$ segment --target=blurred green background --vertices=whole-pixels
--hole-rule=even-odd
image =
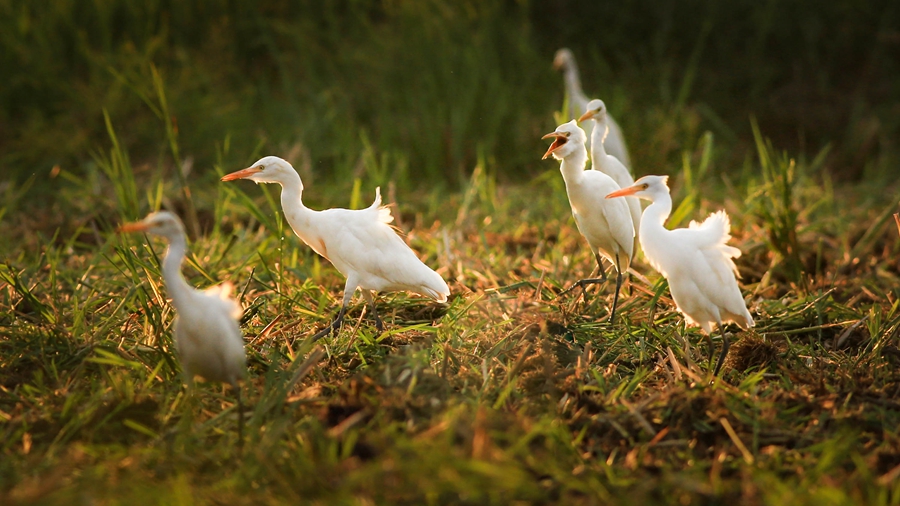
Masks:
[[[37,173],[38,187],[54,166],[77,178],[92,172],[98,154],[110,148],[104,109],[134,165],[173,170],[171,139],[177,139],[180,158],[191,160],[190,178],[213,179],[213,164],[233,171],[263,154],[277,154],[292,160],[304,176],[329,181],[348,179],[366,169],[405,188],[457,187],[480,160],[503,182],[547,170],[538,160],[546,147],[539,137],[555,127],[554,113],[563,105],[562,79],[550,66],[556,48],[570,46],[579,61],[586,94],[603,98],[626,132],[637,174],[677,171],[683,150],[692,150],[705,130],[714,134],[722,172],[752,156],[751,116],[777,147],[813,156],[829,146],[826,168],[837,178],[853,180],[891,173],[897,165],[900,113],[900,1],[678,1],[674,0],[574,1],[432,0],[252,1],[239,0],[53,1],[0,0],[0,144],[2,179],[19,183]]]

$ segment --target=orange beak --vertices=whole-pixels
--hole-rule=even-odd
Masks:
[[[610,193],[604,197],[608,199],[611,198],[629,196],[634,194],[643,189],[637,186],[630,186]]]
[[[260,166],[256,166],[237,171],[226,175],[221,178],[221,181],[229,181],[246,178],[263,171],[262,170],[264,169]]]
[[[586,111],[578,120],[578,122],[582,122],[586,120],[591,119],[593,116],[593,111]]]
[[[552,132],[543,136],[542,139],[553,138],[555,139],[543,156],[542,159],[545,159],[551,156],[553,152],[564,144],[568,139],[564,136],[556,132]]]
[[[146,230],[150,227],[142,222],[125,223],[119,227],[118,226],[117,232],[121,233],[128,232],[141,232]]]

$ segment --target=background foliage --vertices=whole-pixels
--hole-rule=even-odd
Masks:
[[[0,504],[514,504],[900,504],[900,241],[891,216],[898,211],[897,161],[900,25],[898,2],[533,1],[353,0],[329,2],[232,0],[44,2],[0,0],[0,348]],[[737,334],[721,381],[709,384],[706,344],[697,330],[685,328],[662,279],[638,257],[613,327],[603,323],[612,297],[603,285],[584,301],[556,295],[595,266],[573,223],[556,161],[539,161],[563,103],[561,80],[549,63],[561,45],[574,49],[588,94],[603,97],[625,130],[637,174],[670,173],[675,207],[669,226],[680,226],[723,207],[731,217],[743,293],[758,326]],[[357,303],[339,335],[313,344],[307,338],[331,318],[343,277],[289,233],[272,187],[216,180],[267,153],[291,160],[306,182],[305,201],[313,208],[366,205],[379,184],[408,242],[452,287],[450,304],[438,306],[406,293],[378,298],[389,331],[377,333]],[[191,237],[184,274],[194,287],[230,280],[238,287],[248,356],[246,442],[239,451],[232,392],[211,383],[186,392],[171,341],[172,310],[158,272],[163,243],[114,233],[116,225],[164,206],[184,217]]]
[[[287,153],[296,146],[319,177],[346,177],[367,148],[391,160],[392,172],[413,170],[432,184],[458,182],[476,163],[479,152],[497,161],[497,171],[508,175],[534,172],[536,137],[554,125],[548,118],[563,100],[560,80],[549,64],[556,48],[570,46],[580,60],[586,92],[603,97],[624,127],[633,148],[637,168],[663,173],[704,130],[711,130],[737,161],[752,150],[751,114],[777,146],[813,154],[833,143],[826,167],[851,180],[896,163],[900,93],[900,8],[892,1],[695,2],[635,0],[620,2],[526,1],[267,1],[29,2],[6,0],[0,3],[0,64],[9,71],[0,86],[0,163],[18,179],[57,165],[80,174],[106,136],[102,113],[106,108],[128,151],[138,160],[155,160],[167,144],[154,118],[151,65],[159,69],[184,156],[193,156],[199,172],[208,171],[223,143],[231,147],[224,160],[231,166],[248,162],[258,151]]]

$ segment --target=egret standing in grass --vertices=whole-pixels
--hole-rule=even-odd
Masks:
[[[730,238],[730,219],[724,211],[713,213],[703,223],[691,222],[690,227],[668,230],[663,225],[671,213],[672,203],[666,176],[643,176],[633,185],[607,195],[606,199],[629,196],[650,200],[651,204],[644,210],[640,230],[640,242],[645,255],[651,265],[667,279],[673,299],[688,324],[700,326],[707,335],[712,359],[712,342],[710,336],[713,323],[717,324],[722,334],[723,347],[712,373],[717,376],[726,357],[730,344],[722,323],[733,322],[745,329],[753,326],[754,322],[745,304],[736,280],[739,274],[732,259],[741,256],[740,250],[726,244]]]
[[[411,291],[445,303],[451,291],[440,275],[423,263],[389,224],[394,220],[388,208],[381,205],[380,188],[376,188],[375,200],[371,206],[363,210],[333,209],[318,211],[307,208],[301,200],[303,185],[297,172],[287,161],[275,156],[268,156],[259,160],[250,167],[222,177],[222,181],[248,179],[258,183],[275,183],[281,186],[281,204],[287,220],[296,235],[317,253],[330,261],[347,278],[341,308],[332,323],[313,337],[317,339],[339,328],[356,288],[361,288],[364,297],[369,304],[378,330],[383,330],[383,324],[376,310],[371,291]]]
[[[586,110],[578,121],[593,120],[594,126],[591,133],[592,141],[590,146],[592,169],[600,171],[610,176],[621,189],[630,186],[634,183],[634,179],[628,168],[617,158],[607,153],[604,146],[604,141],[609,131],[609,117],[604,102],[598,99],[594,99],[587,104]],[[634,245],[634,251],[637,251],[641,213],[641,206],[638,199],[627,199],[635,232]]]
[[[606,258],[615,266],[617,273],[614,301],[609,320],[613,324],[624,271],[628,270],[633,254],[634,228],[628,206],[624,201],[610,201],[602,197],[620,188],[612,178],[600,171],[584,170],[587,159],[584,132],[574,120],[560,126],[553,132],[542,137],[555,139],[543,157],[545,159],[551,156],[561,161],[560,169],[564,180],[569,201],[578,229],[587,240],[598,264],[600,277],[582,279],[567,290],[580,286],[583,292],[586,285],[605,281],[606,277],[601,257]]]
[[[162,273],[168,293],[176,310],[176,316],[173,326],[174,343],[183,370],[185,382],[191,387],[195,376],[202,376],[205,380],[227,383],[233,388],[237,399],[239,443],[243,441],[243,413],[239,382],[246,370],[246,359],[243,339],[238,323],[243,311],[239,303],[231,298],[232,285],[229,281],[202,291],[189,286],[181,272],[181,267],[187,251],[187,241],[182,221],[175,215],[167,210],[150,214],[141,221],[122,225],[119,232],[143,232],[163,237],[168,240],[169,245],[162,264]]]
[[[567,48],[562,48],[556,52],[553,63],[554,67],[563,73],[566,93],[568,97],[568,118],[573,119],[582,115],[587,108],[589,99],[582,90],[578,68],[573,53]],[[620,127],[613,118],[608,116],[609,132],[604,142],[607,152],[619,159],[626,167],[631,165],[626,144]],[[589,128],[586,146],[591,147],[593,137]]]

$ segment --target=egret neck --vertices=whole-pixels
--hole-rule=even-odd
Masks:
[[[187,251],[187,246],[185,234],[181,233],[179,234],[173,234],[167,237],[169,243],[162,266],[162,273],[170,296],[176,308],[181,307],[186,307],[188,303],[192,289],[187,283],[181,272],[181,266],[186,255]]]
[[[567,187],[567,193],[571,194],[571,190],[581,181],[584,176],[584,169],[588,158],[586,149],[583,144],[574,150],[569,156],[562,158],[560,166],[560,170]]]

